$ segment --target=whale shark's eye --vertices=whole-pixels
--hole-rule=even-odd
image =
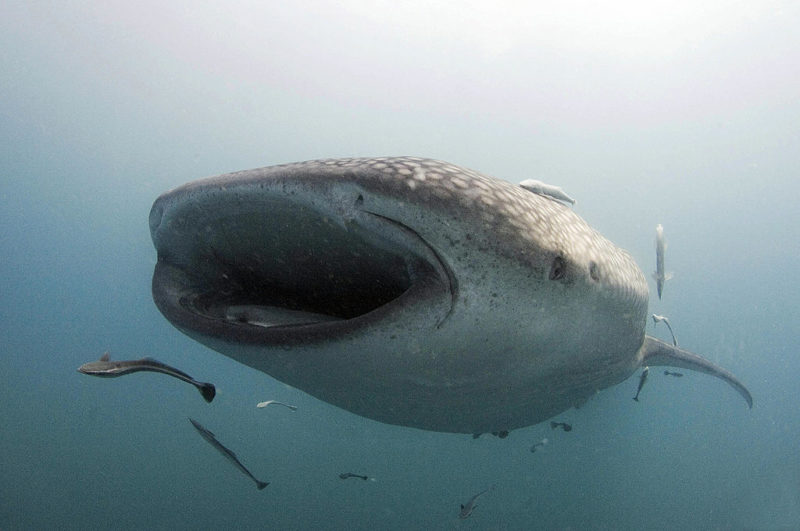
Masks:
[[[562,256],[556,256],[553,260],[549,276],[549,280],[560,280],[564,278],[566,271],[566,263]]]

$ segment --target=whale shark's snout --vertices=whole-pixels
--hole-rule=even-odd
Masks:
[[[167,192],[156,200],[150,214],[151,235],[158,254],[152,285],[156,306],[179,330],[222,353],[330,403],[374,420],[432,430],[470,433],[506,431],[545,420],[630,376],[649,353],[644,333],[648,300],[646,279],[629,255],[596,232],[569,208],[551,198],[449,163],[409,157],[323,160],[263,168],[196,181]],[[650,364],[670,359],[671,353],[660,347]]]
[[[298,182],[287,183],[279,179],[268,180],[255,186],[245,178],[237,182],[207,181],[201,188],[191,185],[161,197],[153,206],[150,222],[159,257],[153,280],[154,299],[160,310],[181,329],[227,341],[265,345],[286,345],[332,340],[411,305],[438,308],[434,322],[442,322],[452,304],[454,285],[446,267],[425,240],[402,222],[362,209],[364,193],[348,183],[324,182],[319,186]]]

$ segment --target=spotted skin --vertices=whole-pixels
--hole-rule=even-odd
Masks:
[[[504,257],[519,260],[523,266],[536,265],[529,250],[545,246],[581,261],[577,265],[588,269],[594,263],[593,275],[612,289],[622,290],[621,296],[640,306],[646,307],[648,297],[646,280],[630,255],[607,240],[570,209],[558,203],[509,183],[454,164],[417,157],[381,157],[373,158],[329,159],[306,161],[235,173],[216,178],[222,184],[227,181],[245,185],[287,174],[312,181],[316,180],[345,179],[390,197],[403,196],[405,202],[414,203],[432,211],[461,219],[464,224],[483,225],[493,238],[504,237],[493,249]]]
[[[249,170],[191,182],[158,197],[150,213],[151,234],[159,256],[153,280],[153,297],[160,310],[181,331],[226,355],[343,409],[383,422],[438,431],[468,433],[501,432],[541,422],[630,377],[647,355],[650,338],[645,336],[648,295],[646,279],[629,254],[608,241],[565,205],[501,180],[445,162],[413,157],[389,157],[317,160]],[[265,326],[247,320],[246,315],[279,315],[281,307],[304,316],[303,325]],[[657,364],[669,361],[672,352],[659,345]],[[319,323],[307,322],[320,314],[336,317]],[[246,318],[230,320],[232,313]]]

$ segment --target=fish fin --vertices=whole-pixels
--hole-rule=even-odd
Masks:
[[[463,510],[464,509],[464,505],[462,504],[460,504],[460,508]]]
[[[744,398],[750,408],[752,408],[753,401],[750,393],[746,388],[732,373],[693,353],[646,335],[643,347],[642,365],[667,366],[682,368],[702,372],[716,377],[728,383]]]
[[[667,280],[671,280],[673,277],[673,273],[669,272],[667,273],[665,273],[665,281]]]
[[[103,355],[100,357],[99,361],[109,361],[110,359],[110,355],[109,351],[105,351]]]
[[[214,398],[216,394],[215,386],[210,383],[202,383],[199,387],[200,392],[205,400],[210,403]]]
[[[269,482],[267,482],[257,481],[257,486],[258,490],[262,490],[269,485]]]

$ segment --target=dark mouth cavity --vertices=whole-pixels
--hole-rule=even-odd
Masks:
[[[375,245],[376,236],[353,222],[344,227],[309,208],[294,204],[278,202],[257,208],[223,210],[234,214],[205,221],[189,240],[182,239],[184,256],[163,256],[159,258],[181,269],[188,284],[181,289],[180,306],[192,313],[232,324],[278,327],[305,325],[356,318],[392,302],[409,290],[420,278],[436,274],[436,267],[413,252],[399,245]]]

